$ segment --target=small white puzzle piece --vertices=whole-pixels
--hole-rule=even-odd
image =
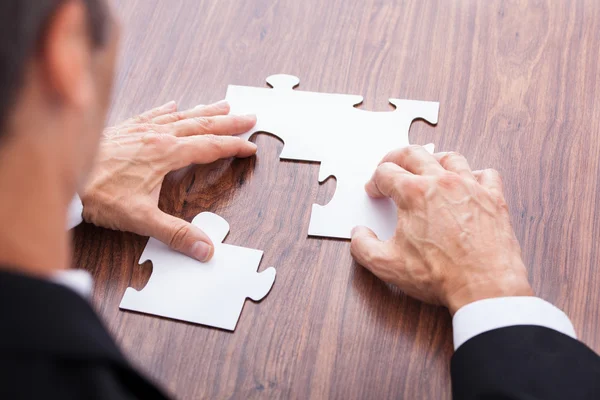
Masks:
[[[221,243],[229,232],[229,225],[225,219],[213,213],[205,212],[196,216],[192,223],[200,228],[210,237],[214,244],[214,256],[209,262],[203,263],[174,251],[154,238],[150,238],[146,247],[140,258],[140,264],[148,260],[152,261],[153,269],[152,274],[145,288],[140,291],[128,287],[120,304],[120,308],[234,331],[246,298],[258,301],[266,296],[274,283],[276,271],[271,267],[257,274],[263,251],[240,247]]]
[[[308,235],[312,236],[350,238],[352,228],[361,225],[369,227],[383,240],[390,238],[394,232],[397,220],[397,210],[391,199],[371,199],[363,188],[381,160],[391,150],[409,145],[408,133],[414,119],[423,119],[433,124],[438,123],[439,103],[433,102],[393,99],[388,100],[397,108],[389,112],[374,112],[362,110],[354,107],[362,102],[362,96],[298,91],[293,90],[299,83],[299,78],[282,74],[270,76],[267,80],[273,89],[230,85],[227,91],[226,99],[231,106],[231,114],[257,114],[257,123],[255,127],[241,136],[247,139],[257,132],[267,132],[280,138],[285,143],[280,159],[320,162],[319,182],[323,182],[332,175],[337,179],[336,193],[327,205],[313,205]],[[429,150],[433,153],[433,145],[429,145]]]

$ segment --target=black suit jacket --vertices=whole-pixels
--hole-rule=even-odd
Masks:
[[[136,372],[124,358],[87,301],[73,291],[58,284],[0,271],[0,399],[116,399],[166,399],[165,395],[152,384]]]
[[[162,399],[166,396],[148,381],[131,368],[118,349],[87,301],[69,289],[53,283],[0,271],[0,399]],[[464,343],[453,356],[451,370],[454,399],[521,399],[526,400],[559,399],[600,399],[600,358],[582,343],[551,329],[532,326],[514,326],[484,333]]]
[[[451,370],[454,399],[491,399],[495,400],[514,399],[532,400],[553,399],[559,400],[600,399],[600,357],[582,343],[554,330],[536,326],[514,326],[486,332],[471,339],[458,348],[452,359]]]

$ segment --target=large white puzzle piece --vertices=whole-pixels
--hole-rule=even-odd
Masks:
[[[257,114],[257,124],[252,130],[242,135],[247,139],[256,132],[267,132],[280,138],[285,143],[280,159],[321,162],[318,181],[322,182],[331,176],[335,176],[337,183],[336,191],[331,201],[326,205],[313,204],[308,234],[312,236],[350,238],[352,228],[359,225],[369,226],[381,239],[389,239],[393,234],[397,220],[396,208],[390,199],[372,199],[366,194],[364,187],[382,158],[391,150],[409,145],[408,133],[414,119],[423,119],[433,124],[438,122],[439,103],[433,102],[393,99],[388,100],[397,108],[389,112],[370,112],[353,107],[363,101],[362,96],[298,91],[292,89],[299,84],[299,78],[288,75],[273,75],[266,79],[273,89],[230,85],[225,99],[231,104],[231,114]]]
[[[206,325],[233,331],[239,318],[246,298],[258,301],[266,296],[274,283],[276,271],[271,267],[257,274],[263,252],[261,251],[221,243],[229,232],[229,225],[226,220],[216,214],[205,212],[196,216],[192,223],[202,229],[210,237],[214,244],[214,256],[209,262],[203,263],[172,250],[154,238],[150,239],[140,259],[140,264],[151,259],[153,266],[153,272],[145,288],[140,291],[128,287],[120,304],[120,308]]]

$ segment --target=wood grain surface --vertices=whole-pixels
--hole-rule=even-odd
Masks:
[[[493,167],[502,172],[513,221],[536,294],[566,310],[583,342],[600,352],[600,215],[600,53],[600,3],[596,0],[301,0],[117,0],[114,9],[122,23],[121,59],[110,120],[111,124],[172,99],[183,108],[223,99],[228,84],[265,86],[264,79],[274,73],[294,74],[302,79],[299,89],[364,95],[363,109],[389,110],[388,97],[440,101],[441,108],[437,127],[415,122],[410,135],[413,144],[435,143],[440,150],[456,150],[467,156],[474,168]],[[258,157],[248,160],[227,160],[207,166],[189,168],[169,175],[161,195],[161,208],[188,221],[205,209],[223,215],[232,227],[226,243],[265,250],[261,269],[274,265],[279,273],[272,291],[260,304],[247,301],[235,333],[118,310],[118,305],[128,285],[141,290],[151,273],[151,266],[137,264],[147,238],[82,225],[75,230],[75,266],[89,270],[96,281],[94,303],[130,360],[179,399],[327,398],[338,399],[450,399],[449,361],[452,353],[451,319],[446,310],[419,303],[378,280],[351,260],[348,241],[307,238],[307,231],[312,203],[327,204],[336,189],[334,179],[318,185],[318,164],[278,161],[283,144],[271,135],[257,135]]]

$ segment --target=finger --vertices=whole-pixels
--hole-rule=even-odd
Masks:
[[[443,152],[434,154],[434,157],[444,169],[455,173],[466,179],[475,181],[476,180],[474,176],[466,158],[458,153],[454,152]]]
[[[410,146],[395,150],[387,154],[380,163],[390,162],[395,163],[411,173],[419,175],[439,175],[445,171],[435,158],[426,149],[421,146]]]
[[[214,246],[211,240],[202,230],[188,222],[165,213],[156,208],[150,215],[148,219],[148,224],[147,235],[153,237],[167,245],[174,250],[178,251],[202,262],[206,262],[212,258],[214,251]]]
[[[248,141],[237,137],[227,136],[203,135],[178,138],[175,150],[171,153],[173,158],[172,163],[174,169],[179,169],[192,164],[207,164],[220,159],[234,157],[243,158],[252,156],[256,153],[257,147],[254,143]]]
[[[501,195],[503,194],[503,185],[501,177],[498,171],[491,169],[486,169],[481,171],[475,171],[474,174],[477,178],[477,181],[484,187],[494,193]]]
[[[388,197],[392,199],[398,207],[405,209],[410,207],[416,201],[424,197],[425,193],[425,182],[419,177],[409,173],[401,167],[393,163],[384,163],[378,167],[372,178],[367,184],[365,188],[369,196],[375,198]]]
[[[385,243],[379,240],[375,233],[367,227],[359,226],[352,231],[351,244],[351,254],[357,262],[377,275],[378,268],[378,264],[382,262],[385,258]]]
[[[177,109],[176,101],[172,101],[153,109],[145,112],[139,115],[129,119],[124,122],[123,125],[131,125],[136,124],[151,123],[154,118],[167,114],[175,112]]]
[[[241,116],[231,115],[220,115],[211,117],[196,117],[183,120],[167,125],[172,130],[173,134],[179,137],[210,134],[217,135],[234,135],[243,133],[249,131],[256,123],[256,116],[252,115]]]
[[[378,166],[372,177],[365,186],[365,190],[370,197],[378,198],[385,197],[391,197],[395,188],[396,181],[404,176],[411,176],[412,174],[396,164],[390,162],[386,162]]]
[[[162,125],[197,117],[208,117],[228,114],[230,110],[229,104],[225,101],[221,101],[216,103],[208,105],[199,105],[192,109],[180,112],[175,112],[159,116],[153,119],[153,123]]]

